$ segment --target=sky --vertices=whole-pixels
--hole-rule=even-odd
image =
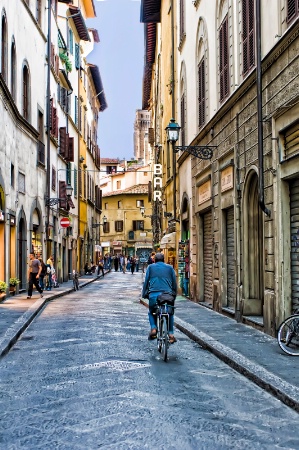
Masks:
[[[134,156],[133,136],[134,130],[135,111],[142,108],[142,83],[144,59],[144,26],[140,21],[140,0],[94,0],[97,18],[87,20],[87,27],[97,29],[101,41],[95,44],[94,50],[88,57],[88,62],[98,65],[108,106],[106,110],[99,114],[98,144],[101,150],[101,157],[115,157],[130,159]]]

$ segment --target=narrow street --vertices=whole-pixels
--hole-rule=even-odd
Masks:
[[[111,272],[102,279],[90,284],[84,289],[49,302],[11,350],[0,362],[1,412],[0,449],[144,449],[148,448],[165,449],[299,449],[298,414],[246,379],[181,333],[176,331],[178,343],[170,347],[168,363],[162,361],[154,343],[147,340],[148,331],[147,310],[139,301],[143,274]]]

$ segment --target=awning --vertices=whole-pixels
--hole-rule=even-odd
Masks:
[[[152,249],[153,247],[151,243],[135,243],[135,249],[144,248],[148,249]]]
[[[90,38],[88,30],[86,26],[85,21],[79,8],[75,6],[71,6],[69,5],[70,14],[72,14],[67,18],[72,18],[73,21],[77,30],[79,36],[81,40],[88,41],[90,41]]]
[[[160,248],[175,248],[176,242],[176,232],[171,232],[173,233],[166,234],[166,235],[162,237],[160,244]]]

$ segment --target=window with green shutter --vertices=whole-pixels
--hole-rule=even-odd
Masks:
[[[69,50],[72,55],[73,55],[73,48],[74,44],[73,39],[73,33],[71,29],[69,29]]]
[[[80,48],[79,44],[75,44],[75,66],[78,71],[80,68]]]

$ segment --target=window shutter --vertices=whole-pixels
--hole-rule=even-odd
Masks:
[[[66,148],[66,127],[61,127],[59,128],[59,132],[60,150],[60,155],[65,156]]]
[[[71,29],[69,29],[69,49],[71,54],[73,54],[73,33]]]
[[[57,100],[60,104],[61,100],[61,88],[59,82],[57,85]]]
[[[67,160],[70,162],[74,162],[74,138],[72,137],[68,137],[68,145]]]
[[[152,199],[152,181],[149,181],[148,184],[148,202],[151,203]]]
[[[245,76],[248,72],[254,65],[255,60],[254,43],[254,0],[243,0],[242,5],[242,10],[243,32],[243,72]]]
[[[66,182],[64,181],[59,181],[59,199],[61,199],[60,202],[60,208],[66,209],[67,205],[66,192]]]
[[[78,192],[80,197],[82,197],[82,171],[83,170],[79,169],[78,174]]]
[[[199,127],[199,128],[203,126],[205,122],[205,61],[204,57],[203,57],[198,66],[198,90],[199,94],[198,101],[199,123],[198,121]]]
[[[136,231],[137,229],[137,222],[138,221],[134,220],[132,222],[133,227],[133,231]]]
[[[185,23],[185,0],[180,0],[180,38],[181,40],[185,32],[184,21]]]
[[[220,51],[220,101],[224,100],[228,96],[229,92],[229,73],[228,62],[229,64],[228,57],[228,20],[227,15],[223,22],[219,31]]]
[[[111,223],[107,222],[103,224],[103,232],[105,233],[109,233],[110,229],[110,224]]]
[[[78,71],[80,68],[80,48],[78,44],[75,44],[75,66]]]
[[[57,138],[58,138],[58,122],[57,109],[53,107],[52,112],[52,135]]]
[[[48,119],[50,127],[50,131],[53,135],[53,98],[51,98],[50,101],[50,117]]]
[[[66,175],[67,185],[71,185],[72,184],[71,181],[71,165],[69,162],[67,165]]]
[[[76,166],[74,166],[74,196],[77,197],[78,190],[77,187],[78,179],[77,181],[78,175],[78,171]]]
[[[287,0],[287,20],[288,24],[298,13],[299,7],[299,1],[297,0]]]
[[[77,127],[78,125],[78,98],[79,97],[75,96],[75,123]]]

